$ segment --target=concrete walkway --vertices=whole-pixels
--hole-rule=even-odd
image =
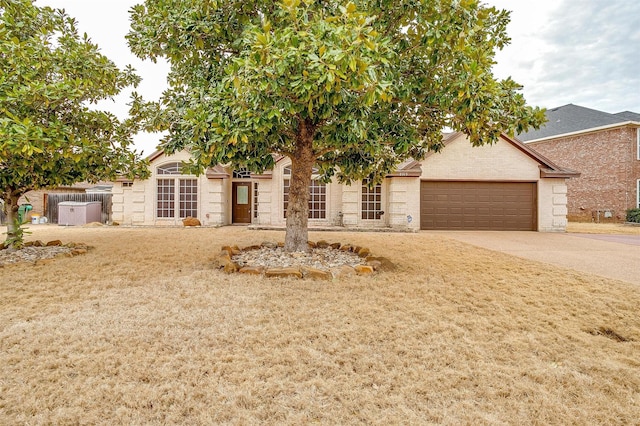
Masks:
[[[528,232],[492,231],[427,231],[443,235],[456,240],[492,250],[506,253],[520,257],[564,267],[578,271],[590,273],[635,284],[640,284],[640,236],[636,235],[569,234]]]

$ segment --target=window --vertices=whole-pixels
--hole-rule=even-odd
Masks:
[[[310,186],[309,214],[309,219],[324,219],[326,215],[326,184],[323,183],[317,180],[312,180]]]
[[[180,218],[193,217],[197,217],[197,179],[180,179],[179,191],[180,207],[179,216]]]
[[[173,218],[175,211],[175,179],[158,179],[157,184],[157,218]]]
[[[182,164],[178,162],[174,162],[172,163],[168,163],[157,167],[157,174],[162,175],[177,175],[182,174]]]
[[[175,177],[166,178],[158,178],[156,184],[156,218],[172,219],[176,218],[181,219],[188,217],[197,217],[198,213],[198,190],[197,179],[193,178],[181,177]],[[182,173],[182,168],[181,163],[176,162],[158,166],[157,171],[158,175],[178,175]]]
[[[122,187],[125,188],[129,188],[133,187],[133,182],[122,182]]]
[[[326,219],[326,184],[316,179],[312,179],[309,189],[310,193],[308,219]],[[288,206],[291,175],[291,166],[286,166],[283,171],[284,177],[283,187],[284,199],[284,216],[286,219],[286,214]],[[318,169],[314,168],[312,173],[317,175]]]
[[[235,179],[250,179],[251,177],[251,172],[246,169],[241,169],[237,170],[234,170],[231,176]]]
[[[253,217],[256,218],[258,217],[258,182],[254,182],[253,187]]]
[[[382,203],[382,191],[381,184],[377,184],[373,187],[369,187],[369,180],[362,180],[361,213],[361,218],[364,220],[375,220],[380,219],[382,210],[381,211]]]

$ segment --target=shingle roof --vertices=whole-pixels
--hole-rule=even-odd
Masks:
[[[563,134],[576,132],[589,129],[631,121],[640,121],[640,114],[627,111],[615,114],[608,113],[571,104],[547,110],[546,114],[548,122],[538,130],[533,130],[518,135],[518,138],[523,141],[530,141]]]
[[[618,116],[630,121],[636,121],[640,122],[640,114],[638,113],[633,112],[629,111],[625,111],[614,114],[614,115]]]

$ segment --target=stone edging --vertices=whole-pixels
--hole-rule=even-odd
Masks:
[[[259,245],[248,246],[241,249],[236,245],[223,245],[217,257],[217,267],[227,273],[237,273],[278,278],[306,278],[328,280],[356,275],[365,276],[370,276],[381,271],[390,271],[395,269],[395,265],[386,258],[373,256],[368,248],[349,244],[331,243],[321,240],[316,243],[311,241],[308,243],[311,250],[318,249],[328,249],[351,253],[362,260],[355,267],[347,264],[328,269],[322,269],[305,265],[297,265],[282,267],[250,266],[252,265],[240,266],[236,260],[243,252],[265,249],[275,250],[284,247],[284,243],[264,242]],[[290,255],[295,258],[295,253]]]
[[[64,244],[59,240],[54,240],[44,243],[39,240],[25,242],[23,248],[18,250],[10,250],[2,243],[0,243],[0,268],[6,266],[26,262],[30,262],[36,265],[43,265],[51,262],[60,257],[72,257],[85,254],[94,248],[83,243],[70,243]]]

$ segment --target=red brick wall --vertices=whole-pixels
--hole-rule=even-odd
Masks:
[[[625,217],[627,209],[637,207],[637,181],[640,177],[640,160],[638,160],[636,128],[626,127],[545,141],[531,143],[530,146],[557,164],[581,172],[581,177],[569,179],[567,184],[568,210],[568,220],[594,221],[598,210],[612,209],[614,217],[608,220],[622,221]],[[601,213],[600,220],[604,221]]]

